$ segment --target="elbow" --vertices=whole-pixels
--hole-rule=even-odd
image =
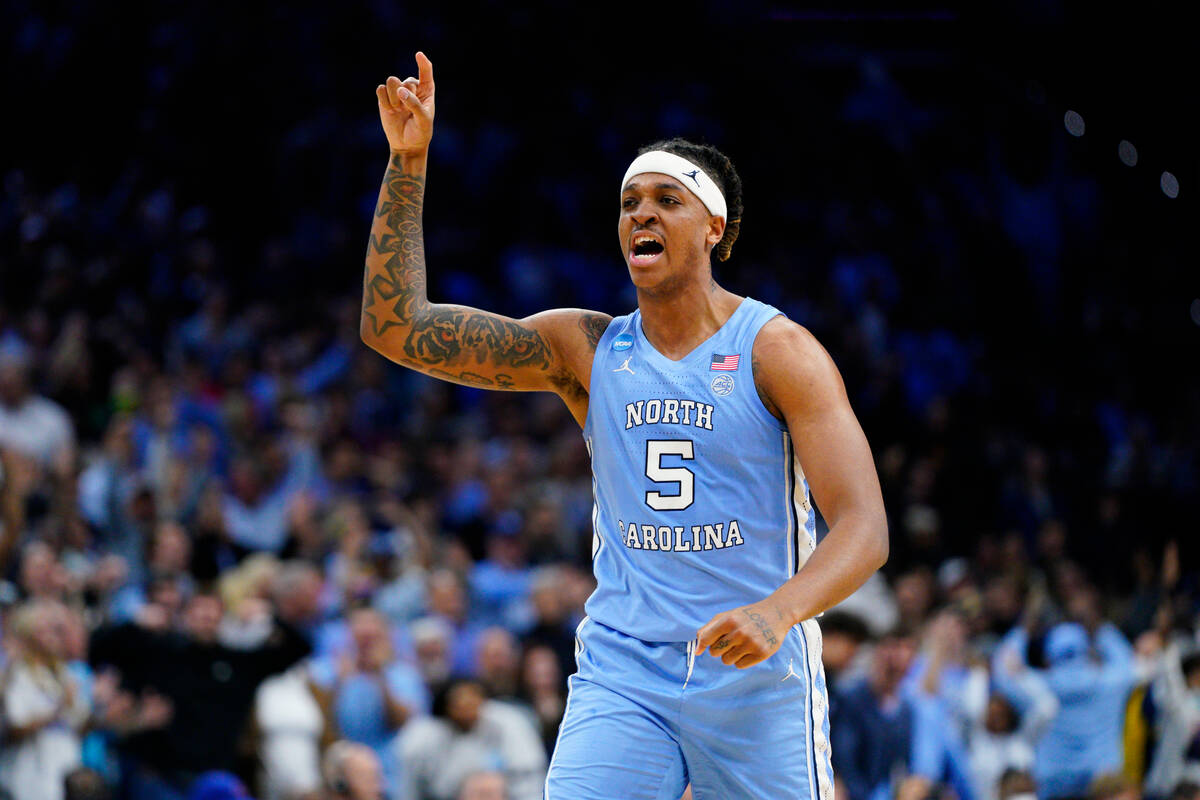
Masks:
[[[362,342],[373,350],[378,351],[378,340],[373,331],[371,322],[364,316],[360,323],[360,338]]]
[[[874,546],[872,563],[874,564],[874,570],[878,570],[884,566],[889,558],[890,548],[888,526],[886,514],[880,511],[876,523],[873,527],[874,534],[873,539]]]

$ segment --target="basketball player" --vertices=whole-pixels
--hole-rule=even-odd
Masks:
[[[582,428],[592,458],[595,497],[593,559],[597,585],[577,637],[577,670],[546,782],[546,800],[677,800],[690,780],[696,800],[743,798],[833,800],[825,694],[816,615],[848,596],[886,560],[888,545],[881,494],[870,450],[831,358],[806,330],[763,303],[731,293],[714,282],[709,257],[728,258],[741,219],[741,183],[728,159],[711,147],[676,140],[655,144],[634,159],[619,187],[618,239],[639,300],[636,312],[616,318],[580,309],[552,309],[521,320],[427,299],[421,209],[435,106],[432,63],[418,52],[419,78],[390,78],[375,91],[391,154],[372,227],[366,261],[361,336],[368,345],[394,361],[433,376],[470,386],[558,393]],[[831,528],[817,548],[810,485]]]

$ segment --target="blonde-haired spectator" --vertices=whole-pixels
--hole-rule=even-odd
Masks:
[[[66,656],[70,645],[64,607],[52,601],[35,600],[19,608],[11,619],[12,658],[0,683],[0,702],[5,720],[4,745],[0,752],[0,784],[17,800],[62,800],[64,775],[81,764],[80,732],[89,718],[89,709],[81,687],[68,668]]]

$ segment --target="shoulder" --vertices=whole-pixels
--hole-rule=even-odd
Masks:
[[[779,315],[766,322],[756,336],[752,350],[752,364],[755,383],[766,407],[777,417],[798,404],[816,401],[831,392],[844,393],[840,376],[829,354],[812,333],[799,324]]]
[[[26,408],[30,416],[42,421],[59,425],[66,427],[70,425],[70,417],[64,408],[54,400],[41,395],[34,395],[27,401]]]
[[[565,308],[545,311],[527,318],[524,322],[534,327],[549,344],[556,367],[549,380],[556,392],[564,398],[582,426],[589,392],[592,362],[598,346],[613,319],[611,315],[583,309]]]
[[[821,366],[829,357],[827,352],[812,333],[801,325],[780,314],[767,321],[758,332],[753,345],[753,357],[763,361],[764,368],[782,359],[792,366],[806,366],[813,368]]]
[[[585,309],[571,308],[561,308],[542,312],[527,318],[527,322],[531,323],[561,349],[590,348],[593,352],[613,318],[611,315]]]
[[[435,717],[420,716],[409,720],[404,726],[400,734],[394,740],[391,746],[403,757],[414,758],[443,752],[451,736],[450,727],[442,720]]]

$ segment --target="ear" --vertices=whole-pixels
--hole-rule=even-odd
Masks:
[[[711,216],[706,236],[706,240],[711,247],[715,247],[723,238],[726,226],[726,220],[720,217]]]

